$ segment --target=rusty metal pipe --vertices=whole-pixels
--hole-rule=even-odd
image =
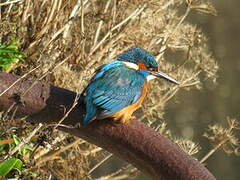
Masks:
[[[87,127],[74,128],[60,127],[61,130],[84,139],[103,148],[132,164],[144,173],[154,179],[159,179],[182,180],[215,180],[214,176],[199,162],[181,150],[180,148],[165,137],[156,132],[142,123],[135,120],[130,121],[129,124],[115,123],[110,120],[103,120],[90,123]],[[27,116],[29,121],[51,123],[58,122],[64,115],[67,110],[72,107],[73,102],[76,95],[74,92],[64,89],[39,82],[37,82],[24,96],[22,95],[35,81],[23,79],[13,87],[0,97],[0,111],[6,111],[14,104],[17,109],[16,117]],[[66,125],[75,125],[81,121],[83,110],[80,102],[63,122]],[[0,94],[20,77],[6,73],[0,73]]]

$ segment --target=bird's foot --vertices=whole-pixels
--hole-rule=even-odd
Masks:
[[[122,124],[123,123],[127,123],[131,120],[135,120],[137,118],[134,116],[129,116],[131,117],[127,116],[129,117],[125,117],[121,119]]]

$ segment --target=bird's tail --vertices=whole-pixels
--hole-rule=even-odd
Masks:
[[[82,103],[84,104],[85,110],[85,115],[84,113],[83,118],[81,122],[81,125],[85,126],[89,123],[96,118],[97,110],[97,109],[93,103],[92,104],[92,100],[85,96],[85,97],[83,96],[80,98]]]

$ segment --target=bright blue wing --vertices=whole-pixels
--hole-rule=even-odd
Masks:
[[[84,102],[86,105],[86,113],[83,120],[84,125],[88,124],[93,118],[99,115],[111,115],[119,111],[125,107],[129,105],[133,104],[140,98],[145,79],[143,75],[139,74],[136,70],[127,68],[122,62],[116,61],[107,64],[100,67],[85,90]]]

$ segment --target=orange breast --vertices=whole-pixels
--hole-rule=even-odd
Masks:
[[[131,119],[136,119],[134,118],[136,117],[132,116],[133,112],[134,112],[140,107],[141,107],[142,104],[144,99],[147,94],[148,85],[147,81],[145,81],[142,92],[141,96],[137,101],[136,103],[128,106],[124,108],[118,112],[111,116],[112,117],[116,120],[119,120],[123,122],[124,123],[128,122]]]

